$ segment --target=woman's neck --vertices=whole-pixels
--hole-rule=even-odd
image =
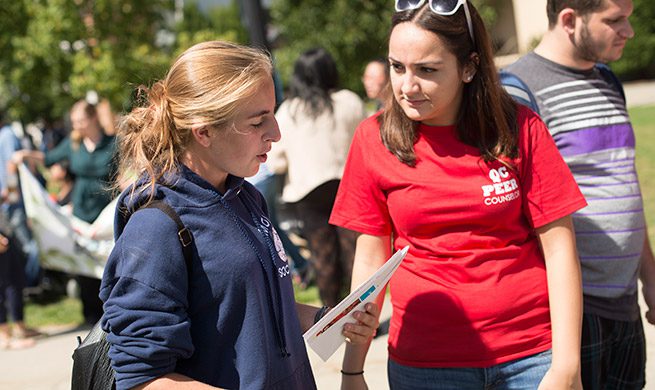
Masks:
[[[93,152],[101,141],[103,137],[103,135],[102,130],[98,128],[98,129],[95,130],[90,132],[90,134],[84,136],[82,140],[86,148],[89,152]]]
[[[205,160],[200,157],[198,152],[194,152],[188,149],[181,157],[181,162],[192,171],[209,183],[220,192],[224,194],[226,190],[227,173],[221,171],[212,166]]]

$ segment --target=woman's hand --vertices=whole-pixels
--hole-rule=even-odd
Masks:
[[[344,325],[342,333],[346,339],[346,342],[355,345],[365,345],[374,337],[379,324],[378,318],[380,313],[379,307],[376,303],[370,302],[365,305],[365,311],[355,311],[353,316],[357,321],[357,323],[349,323]]]
[[[11,162],[15,164],[15,165],[19,165],[24,161],[26,154],[24,150],[19,150],[15,152],[14,152],[11,157]]]
[[[559,371],[551,367],[546,374],[539,385],[538,390],[561,389],[582,390],[581,380],[579,371],[575,371],[567,370],[570,372],[563,371]]]

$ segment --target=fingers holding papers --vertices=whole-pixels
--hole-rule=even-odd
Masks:
[[[342,332],[346,340],[346,342],[357,345],[365,344],[370,341],[371,338],[374,337],[379,324],[378,320],[380,312],[378,305],[369,301],[365,307],[366,311],[357,311],[352,315],[358,322],[345,324]]]

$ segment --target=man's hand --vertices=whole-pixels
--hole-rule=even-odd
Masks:
[[[650,324],[655,325],[655,285],[649,284],[650,285],[643,284],[642,291],[645,303],[648,309],[645,314],[646,319]]]
[[[4,253],[8,250],[9,242],[7,238],[2,235],[0,235],[0,254]]]

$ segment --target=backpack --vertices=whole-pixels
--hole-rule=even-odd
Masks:
[[[512,97],[517,102],[526,106],[539,115],[540,114],[537,101],[530,89],[524,81],[514,74],[504,70],[500,70],[499,75],[501,84]]]
[[[499,70],[499,76],[501,84],[509,94],[513,97],[515,101],[526,106],[539,115],[540,113],[537,101],[527,84],[515,74],[505,70]],[[617,77],[606,64],[598,63],[594,65],[595,67],[607,81],[608,81],[618,90],[622,97],[624,102],[626,101],[625,92],[621,83]]]
[[[101,327],[101,321],[97,321],[83,341],[78,337],[78,345],[72,354],[73,364],[71,390],[104,390],[115,389],[115,376],[108,353],[110,344],[106,339],[107,334]],[[176,212],[166,203],[160,200],[155,200],[142,208],[158,208],[167,215],[176,223],[178,230],[178,238],[182,246],[187,271],[190,270],[192,256],[191,245],[193,238],[191,233],[184,225]]]

